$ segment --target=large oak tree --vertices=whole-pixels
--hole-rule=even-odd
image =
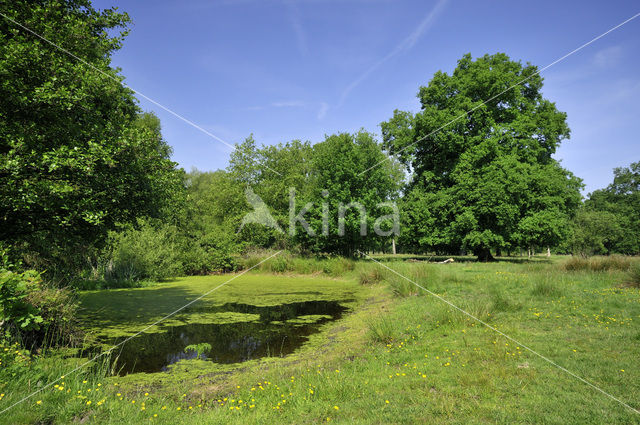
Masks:
[[[452,74],[437,72],[427,86],[420,88],[418,95],[422,108],[419,113],[396,111],[390,120],[381,124],[385,148],[405,165],[411,177],[403,210],[403,241],[409,248],[445,252],[473,251],[481,260],[492,259],[491,251],[531,245],[554,245],[563,237],[569,219],[579,204],[581,182],[555,160],[553,155],[562,140],[570,137],[565,113],[558,111],[554,103],[542,97],[543,80],[535,66],[510,60],[506,54],[486,55],[475,60],[469,55],[463,56]]]

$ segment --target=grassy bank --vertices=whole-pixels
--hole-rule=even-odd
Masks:
[[[267,304],[314,297],[358,298],[355,312],[325,326],[305,347],[289,357],[252,361],[215,370],[200,369],[197,361],[168,383],[151,375],[103,378],[96,373],[65,377],[65,383],[45,391],[4,415],[4,423],[171,423],[349,423],[640,423],[640,416],[528,351],[527,346],[632,406],[640,408],[640,370],[636,364],[640,351],[640,290],[628,285],[629,274],[620,267],[566,267],[563,261],[432,264],[396,261],[384,263],[522,343],[517,344],[490,330],[372,262],[351,262],[339,259],[342,277],[330,277],[323,264],[308,264],[308,275],[300,275],[300,267],[288,266],[247,274],[248,285],[226,286],[210,296],[212,304],[234,300]],[[107,332],[130,332],[134,324],[151,321],[225,276],[183,279],[143,289],[87,293],[82,295],[89,325]],[[36,359],[31,367],[43,369],[40,378],[18,381],[25,389],[4,380],[0,409],[28,392],[25,388],[59,375],[72,360]],[[141,300],[155,300],[143,308]]]

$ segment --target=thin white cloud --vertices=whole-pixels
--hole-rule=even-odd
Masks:
[[[395,48],[398,52],[412,49],[425,32],[429,30],[439,15],[446,4],[448,0],[440,0],[436,5],[425,17],[409,36]]]
[[[312,109],[317,107],[317,111],[316,116],[318,120],[323,120],[330,108],[329,104],[325,102],[315,103],[308,103],[303,101],[297,100],[286,100],[284,101],[280,101],[272,102],[267,105],[261,105],[251,106],[244,108],[244,110],[251,111],[262,111],[268,108],[301,108]]]
[[[329,105],[325,102],[321,102],[320,105],[320,107],[317,114],[317,118],[318,120],[322,120],[326,115],[329,109]]]
[[[556,87],[561,87],[570,84],[574,84],[580,81],[585,81],[591,78],[595,78],[605,72],[609,72],[611,68],[620,67],[625,59],[624,50],[621,46],[611,46],[598,51],[584,61],[570,68],[561,68],[550,70],[546,73],[545,80],[545,90]]]
[[[426,32],[430,29],[444,8],[448,0],[439,0],[432,10],[428,13],[410,35],[401,42],[389,53],[384,57],[375,63],[351,83],[344,89],[339,100],[338,107],[342,105],[352,91],[356,87],[371,74],[390,59],[401,53],[412,49],[422,36]]]
[[[623,50],[621,46],[613,46],[606,48],[602,49],[595,53],[593,59],[593,63],[597,66],[602,68],[607,67],[612,67],[618,65],[622,58],[622,50]]]
[[[268,108],[305,108],[309,105],[305,102],[300,100],[285,100],[281,101],[277,101],[264,105],[256,105],[245,107],[244,110],[251,111],[259,111],[264,110]]]
[[[280,108],[285,107],[305,107],[306,103],[302,101],[294,100],[289,100],[287,101],[280,101],[271,103],[271,106],[274,107]]]
[[[285,0],[285,4],[288,10],[289,19],[293,30],[295,34],[299,53],[303,56],[307,56],[308,52],[307,40],[305,32],[303,27],[299,9],[295,1],[293,0]]]

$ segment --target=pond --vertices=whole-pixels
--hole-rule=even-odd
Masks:
[[[228,303],[218,306],[206,306],[188,312],[183,323],[179,325],[159,326],[157,331],[152,333],[144,333],[134,338],[113,352],[114,369],[121,375],[140,372],[148,373],[166,371],[178,361],[198,358],[217,363],[237,363],[264,357],[281,357],[293,352],[307,341],[310,335],[319,331],[322,324],[340,318],[347,309],[337,301],[305,301],[271,306],[259,306],[237,303]],[[235,313],[244,320],[228,323],[189,323],[188,317],[199,313]],[[122,341],[124,337],[103,339],[102,343],[114,345]],[[206,348],[197,352],[193,349],[185,349],[196,344]]]

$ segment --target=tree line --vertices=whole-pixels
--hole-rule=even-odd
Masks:
[[[80,62],[4,18],[0,25],[0,242],[11,263],[46,271],[54,278],[131,280],[231,270],[237,267],[233,257],[250,249],[284,248],[304,254],[353,256],[363,251],[389,251],[394,241],[402,252],[450,254],[472,253],[485,262],[497,255],[550,248],[558,252],[583,255],[616,253],[637,254],[640,249],[640,201],[638,197],[640,162],[614,171],[614,183],[582,200],[582,182],[553,157],[560,143],[571,135],[564,113],[542,95],[543,79],[534,65],[513,60],[501,53],[479,57],[463,56],[452,73],[438,72],[418,92],[420,111],[395,111],[381,126],[382,140],[365,131],[328,135],[318,143],[297,140],[259,147],[251,136],[236,145],[226,170],[184,172],[171,158],[171,149],[162,136],[159,118],[140,109],[133,92],[122,84],[123,75],[111,65],[111,55],[122,46],[130,17],[114,9],[96,10],[88,0],[17,1],[7,6],[3,13],[84,60]],[[265,203],[276,227],[252,223],[242,226],[245,215],[253,211],[248,194]],[[397,230],[389,215],[395,205],[400,213]],[[304,221],[313,232],[300,230]],[[361,232],[378,227],[381,232]]]

